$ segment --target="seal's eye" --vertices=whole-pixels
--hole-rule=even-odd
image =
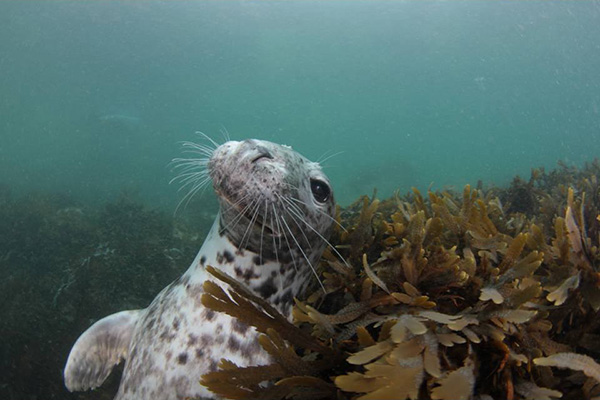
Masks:
[[[330,193],[330,189],[328,185],[324,182],[320,180],[312,179],[310,181],[311,185],[311,189],[313,196],[317,202],[321,203],[325,203],[329,199]]]

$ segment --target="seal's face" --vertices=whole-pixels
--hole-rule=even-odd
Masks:
[[[313,254],[320,256],[330,233],[335,213],[335,205],[329,181],[318,164],[310,161],[288,147],[261,140],[246,140],[241,142],[229,141],[215,149],[208,163],[208,171],[221,204],[221,234],[225,234],[241,251],[246,249],[259,254],[261,261],[279,259],[280,256],[293,258],[295,253],[301,258],[308,258],[314,260]]]

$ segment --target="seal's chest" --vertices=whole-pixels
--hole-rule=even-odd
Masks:
[[[224,314],[214,312],[203,307],[199,301],[202,291],[202,287],[187,281],[184,277],[166,289],[153,301],[140,323],[133,339],[128,361],[124,371],[118,400],[138,399],[143,394],[150,393],[152,398],[169,399],[177,399],[176,393],[187,396],[213,396],[199,382],[199,377],[204,374],[216,370],[221,359],[225,358],[239,365],[260,365],[270,363],[269,356],[262,350],[257,339],[258,333],[251,327]],[[195,381],[189,377],[198,377]]]

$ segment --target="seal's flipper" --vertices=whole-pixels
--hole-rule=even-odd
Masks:
[[[64,372],[65,385],[69,391],[93,389],[101,385],[108,376],[115,365],[126,357],[136,322],[143,310],[130,310],[113,314],[98,321],[85,331],[78,339],[70,352]]]

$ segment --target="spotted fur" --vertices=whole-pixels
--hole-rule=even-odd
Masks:
[[[335,206],[332,194],[327,196],[329,183],[318,164],[311,162],[288,147],[264,141],[248,140],[241,142],[228,142],[216,148],[206,164],[220,203],[220,211],[202,247],[190,267],[181,277],[161,291],[147,309],[118,313],[100,320],[81,336],[73,347],[65,368],[65,383],[70,390],[84,390],[101,385],[115,364],[125,358],[124,372],[115,400],[177,400],[189,398],[218,398],[199,383],[201,374],[216,370],[219,359],[226,358],[241,366],[261,365],[269,362],[269,357],[257,343],[257,331],[241,322],[206,308],[201,304],[202,284],[206,279],[214,280],[205,270],[206,265],[215,266],[235,278],[289,316],[293,299],[305,290],[326,244],[332,225]]]

